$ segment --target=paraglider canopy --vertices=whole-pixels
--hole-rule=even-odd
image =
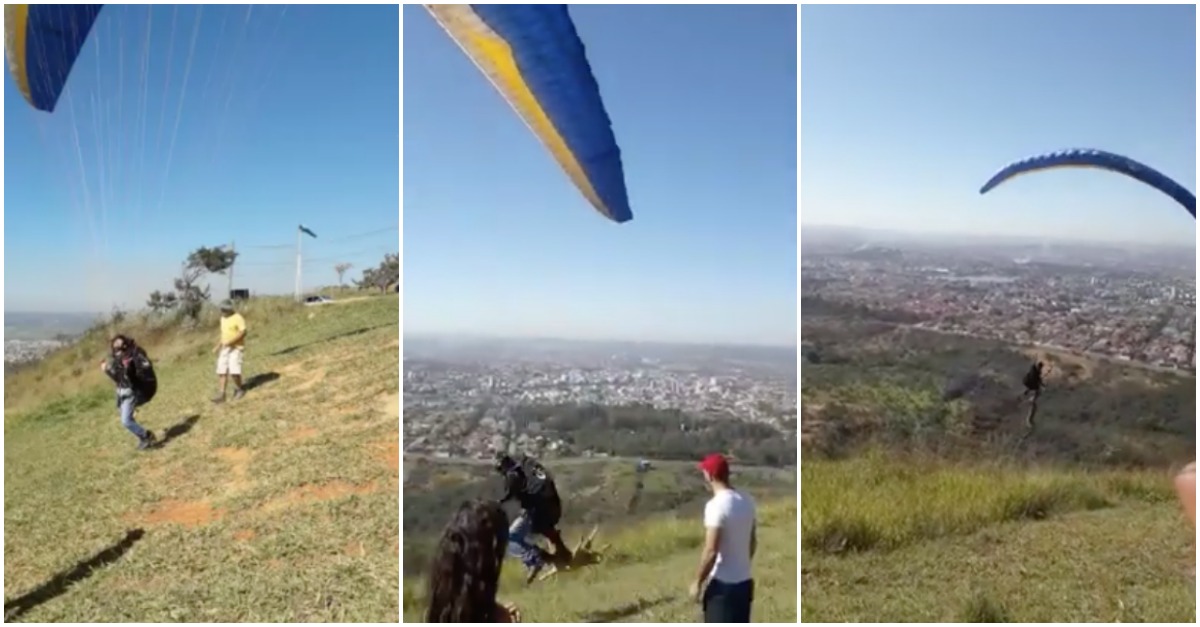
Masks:
[[[5,6],[5,46],[11,74],[25,99],[35,108],[42,111],[53,112],[77,58],[103,5],[74,4],[70,5],[47,4],[43,5],[11,4]]]
[[[596,80],[566,5],[554,4],[501,5],[483,4],[425,5],[432,16],[482,72],[548,150],[594,208],[609,219],[620,224],[633,219],[626,188],[620,151]]]
[[[1002,169],[986,182],[980,190],[980,194],[985,194],[1001,184],[1019,175],[1046,169],[1066,167],[1090,167],[1123,174],[1157,189],[1175,200],[1185,208],[1194,218],[1196,213],[1196,203],[1194,194],[1167,176],[1133,159],[1105,151],[1093,149],[1071,149],[1029,158],[1012,164]]]

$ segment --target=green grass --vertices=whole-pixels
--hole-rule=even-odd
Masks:
[[[818,622],[1127,622],[1195,622],[1194,532],[1176,504],[1168,473],[1161,471],[1085,471],[995,463],[959,464],[873,453],[841,461],[807,461],[802,464],[802,620]]]
[[[703,536],[699,518],[662,516],[609,534],[602,524],[597,545],[611,544],[602,563],[526,586],[519,562],[506,560],[501,578],[500,601],[516,603],[525,622],[697,622],[702,619],[699,606],[688,598],[688,587],[698,566]],[[794,498],[759,503],[759,547],[754,563],[756,585],[753,622],[792,623],[796,618],[796,508]],[[426,582],[419,577],[406,577],[403,592],[405,621],[422,621]],[[567,529],[566,538],[570,545],[583,529]]]
[[[99,328],[85,340],[6,382],[4,583],[6,603],[33,595],[17,620],[37,622],[290,622],[395,622],[398,618],[398,320],[398,299],[392,294],[339,305],[306,308],[273,298],[251,302],[244,312],[250,329],[244,374],[264,381],[241,400],[214,407],[208,400],[215,390],[215,320],[210,312],[195,330],[178,330],[158,321],[130,318],[120,328],[144,343],[155,362],[160,384],[157,397],[139,413],[139,422],[161,435],[169,429],[177,434],[159,450],[135,452],[135,439],[120,426],[109,383],[97,369],[110,328]],[[98,559],[64,581],[57,576],[98,555]],[[113,550],[131,530],[142,530],[140,538]]]

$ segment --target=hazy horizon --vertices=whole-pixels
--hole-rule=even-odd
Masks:
[[[466,332],[406,331],[402,335],[405,340],[410,338],[418,340],[433,339],[443,339],[461,341],[508,341],[551,342],[593,344],[629,344],[723,348],[751,348],[793,350],[799,347],[799,341],[791,344],[779,343],[737,343],[713,341],[704,341],[641,339],[610,337],[589,338],[541,335],[508,335]]]
[[[972,241],[990,241],[998,243],[1041,243],[1046,242],[1079,245],[1085,244],[1118,247],[1136,246],[1140,247],[1149,246],[1178,248],[1182,250],[1197,250],[1196,242],[1169,241],[1165,242],[1121,239],[1100,239],[1083,236],[1074,237],[1062,234],[1048,235],[1039,235],[1008,233],[984,233],[950,230],[919,230],[913,227],[877,227],[830,223],[815,223],[803,222],[800,226],[801,233],[819,230],[856,232],[867,234],[907,237],[913,239],[943,239],[959,237]]]

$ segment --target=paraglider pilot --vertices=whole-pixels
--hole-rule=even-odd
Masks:
[[[1023,381],[1025,389],[1022,396],[1036,402],[1042,391],[1043,386],[1044,366],[1043,362],[1039,361],[1030,367],[1030,369],[1025,375]]]
[[[152,364],[144,351],[130,338],[124,335],[117,335],[110,340],[111,357],[100,362],[101,369],[116,385],[116,402],[123,426],[139,439],[138,449],[145,450],[154,446],[158,442],[154,433],[141,426],[135,419],[135,410],[151,400],[156,392],[157,383]]]
[[[522,512],[510,527],[510,544],[513,553],[519,555],[527,570],[527,581],[532,581],[544,565],[545,559],[549,558],[560,564],[570,564],[571,552],[566,546],[557,527],[561,516],[561,502],[552,476],[539,462],[523,454],[520,462],[506,454],[501,453],[497,457],[495,469],[505,479],[505,493],[500,503],[515,499],[521,504]],[[548,555],[540,548],[526,539],[529,533],[543,536],[554,545],[554,555]]]

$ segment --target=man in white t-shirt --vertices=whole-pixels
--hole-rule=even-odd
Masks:
[[[729,468],[727,460],[719,454],[711,454],[699,463],[699,467],[714,495],[705,505],[704,522],[706,533],[700,567],[690,590],[692,597],[702,604],[705,622],[749,622],[753,597],[753,582],[750,564],[756,550],[756,514],[754,500],[748,495],[733,488],[729,480]]]

